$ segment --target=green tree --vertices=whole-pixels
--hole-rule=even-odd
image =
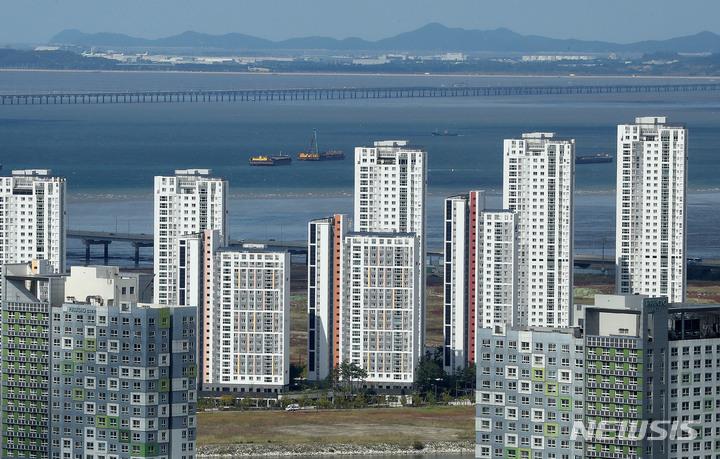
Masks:
[[[435,392],[439,388],[443,388],[447,386],[446,381],[446,376],[443,369],[443,365],[441,355],[438,351],[432,353],[428,351],[418,366],[416,373],[416,380],[417,388],[420,393],[426,393],[431,391]]]
[[[368,375],[366,371],[355,363],[347,362],[343,362],[333,368],[333,369],[326,379],[326,382],[334,382],[333,387],[339,387],[352,392],[359,388]]]
[[[477,368],[475,362],[473,364],[463,369],[460,373],[457,380],[458,385],[465,391],[469,391],[473,392],[476,387],[477,375]]]
[[[231,406],[233,405],[235,401],[235,397],[229,394],[224,394],[226,395],[222,395],[219,399],[220,404],[223,406]]]
[[[444,404],[447,405],[449,404],[453,397],[447,389],[446,389],[442,392],[441,397],[441,398]]]

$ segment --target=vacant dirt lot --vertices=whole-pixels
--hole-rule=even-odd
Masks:
[[[408,444],[416,440],[427,442],[437,441],[472,440],[474,436],[474,407],[430,407],[426,408],[405,408],[318,411],[228,412],[202,413],[198,415],[198,445],[214,445],[244,443],[285,443],[289,444],[304,443],[379,443],[384,442]]]

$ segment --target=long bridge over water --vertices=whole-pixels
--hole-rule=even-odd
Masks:
[[[469,97],[551,95],[576,95],[630,93],[659,93],[682,92],[715,91],[720,90],[720,83],[710,82],[701,83],[614,85],[521,86],[491,86],[479,87],[457,86],[423,87],[367,87],[263,89],[189,90],[137,91],[91,91],[0,94],[0,105],[91,104],[126,103],[214,102],[298,101],[303,100],[421,98],[442,97]]]
[[[137,234],[88,231],[78,230],[67,230],[67,238],[82,240],[86,250],[85,256],[86,265],[90,263],[91,258],[101,258],[97,256],[92,257],[90,249],[92,245],[102,245],[104,263],[108,264],[109,252],[109,245],[113,242],[128,243],[135,248],[135,262],[137,267],[139,260],[139,248],[153,247],[153,235],[142,233]],[[230,246],[239,246],[245,244],[257,244],[288,251],[292,254],[307,256],[307,241],[291,241],[230,239]],[[603,256],[588,254],[575,254],[574,259],[576,267],[585,268],[591,266],[614,267],[614,253],[609,253]],[[429,265],[436,265],[441,263],[443,253],[441,248],[428,248],[427,252]],[[701,263],[713,266],[720,266],[720,260],[705,260]]]
[[[68,239],[80,239],[85,246],[85,263],[90,264],[90,259],[100,257],[92,257],[90,249],[92,245],[103,245],[103,254],[104,264],[108,265],[109,255],[109,245],[113,242],[128,243],[135,248],[135,266],[139,266],[139,248],[152,248],[154,239],[152,234],[140,233],[120,233],[74,230],[68,230],[66,234]],[[230,239],[230,246],[240,246],[245,244],[256,245],[261,245],[282,250],[286,250],[293,255],[307,256],[307,241],[292,241],[260,240]],[[574,254],[574,267],[584,269],[591,268],[605,272],[610,272],[614,270],[615,257],[613,251],[606,254]],[[427,266],[436,266],[442,264],[443,256],[443,248],[427,248]],[[688,262],[700,267],[717,269],[720,265],[720,258],[714,257],[708,259],[688,258]]]

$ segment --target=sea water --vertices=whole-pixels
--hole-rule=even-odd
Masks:
[[[230,181],[230,237],[240,239],[305,240],[307,221],[337,213],[352,214],[353,154],[355,146],[372,145],[373,140],[407,140],[428,150],[428,246],[441,247],[443,198],[473,189],[487,189],[489,207],[501,207],[503,139],[534,131],[555,132],[561,137],[576,139],[576,155],[615,154],[618,123],[633,123],[636,116],[667,116],[669,123],[686,123],[689,133],[688,255],[702,257],[720,256],[720,243],[715,230],[720,222],[720,157],[717,146],[720,135],[720,92],[682,92],[670,93],[303,101],[0,106],[0,151],[5,175],[12,169],[47,168],[68,179],[68,217],[70,229],[139,233],[152,233],[152,176],[173,173],[174,169],[209,168]],[[624,79],[436,77],[418,76],[267,75],[94,72],[0,72],[0,92],[28,93],[72,90],[203,89],[433,85],[516,85],[625,84],[636,83]],[[616,164],[588,164],[576,166],[575,246],[578,253],[598,253],[614,251],[615,189]],[[309,148],[313,128],[317,129],[320,150],[345,150],[347,160],[314,163],[294,161],[291,166],[261,168],[248,166],[250,156],[283,153],[294,155]],[[111,264],[130,265],[134,249],[117,242],[110,246]],[[85,252],[79,240],[68,242],[69,264],[83,263]],[[143,266],[151,265],[151,249],[140,249]],[[458,136],[431,136],[436,130],[455,132]],[[658,84],[677,80],[651,80]]]

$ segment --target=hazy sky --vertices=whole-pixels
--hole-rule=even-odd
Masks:
[[[213,34],[236,32],[274,40],[317,35],[337,38],[358,37],[369,40],[384,38],[415,29],[431,22],[438,22],[450,27],[485,30],[505,27],[522,34],[533,34],[556,38],[573,38],[624,43],[649,39],[663,39],[692,34],[706,30],[720,34],[720,1],[716,0],[364,0],[32,0],[0,0],[0,43],[44,43],[61,30],[73,28],[88,32],[114,32],[147,38],[160,38],[191,30]]]

